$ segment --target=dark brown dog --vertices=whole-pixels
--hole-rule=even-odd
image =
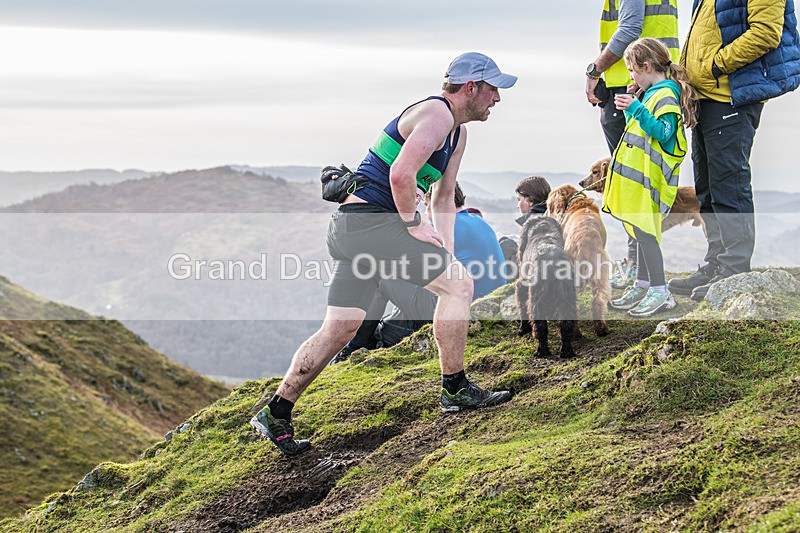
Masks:
[[[572,185],[566,184],[552,190],[547,199],[547,208],[546,215],[552,217],[561,224],[565,242],[565,250],[572,260],[575,267],[575,282],[578,289],[590,284],[592,291],[592,314],[595,332],[599,336],[608,334],[609,330],[605,320],[607,305],[611,297],[610,274],[612,263],[605,248],[607,236],[597,205]]]
[[[699,211],[700,205],[696,195],[695,188],[690,186],[678,187],[676,199],[669,214],[662,222],[662,233],[674,227],[691,221],[693,226],[698,226],[702,228],[705,235],[706,229]],[[589,175],[578,183],[583,188],[594,191],[602,195],[604,191],[606,178],[611,159],[609,156],[595,162],[591,167]]]
[[[571,259],[564,250],[564,240],[560,224],[554,219],[543,216],[530,216],[522,227],[518,255],[520,267],[520,276],[516,283],[516,298],[521,320],[519,331],[519,335],[534,333],[539,345],[533,355],[537,357],[547,357],[551,355],[548,344],[548,320],[559,320],[561,339],[561,357],[570,358],[576,356],[571,344],[577,328],[577,302],[574,278],[574,267]]]

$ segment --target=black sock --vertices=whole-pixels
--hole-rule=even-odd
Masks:
[[[294,403],[275,394],[268,405],[271,415],[276,418],[284,420],[291,420],[291,415]]]
[[[457,373],[448,375],[442,375],[443,388],[450,394],[456,394],[460,390],[466,387],[468,383],[468,381],[463,370]]]

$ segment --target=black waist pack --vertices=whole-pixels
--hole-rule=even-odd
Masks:
[[[350,170],[343,163],[339,167],[331,166],[327,166],[321,170],[322,197],[324,200],[339,203],[343,202],[348,195],[353,193],[362,188],[368,178],[364,175]]]
[[[602,108],[606,105],[610,96],[610,92],[605,83],[604,79],[600,78],[598,82],[593,91],[595,97],[601,101],[596,105]]]

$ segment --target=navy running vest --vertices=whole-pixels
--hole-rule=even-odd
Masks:
[[[381,134],[359,166],[357,172],[364,174],[369,179],[363,188],[357,191],[354,195],[369,203],[383,207],[395,212],[397,209],[392,195],[389,177],[390,168],[397,157],[405,141],[398,131],[398,121],[408,109],[422,102],[433,99],[440,100],[450,108],[450,104],[445,98],[438,96],[431,96],[423,100],[415,103],[408,107],[382,130]],[[458,143],[460,131],[460,126],[446,141],[442,148],[432,153],[430,157],[417,174],[416,179],[418,191],[424,194],[429,190],[430,186],[441,178]]]

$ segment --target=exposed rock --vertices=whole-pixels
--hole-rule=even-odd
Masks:
[[[44,513],[44,517],[48,515],[54,511],[58,503],[58,500],[53,500],[48,506]]]
[[[512,293],[502,300],[500,307],[500,318],[507,321],[519,319],[519,313],[516,301],[515,295]]]
[[[77,493],[85,490],[89,490],[93,489],[97,487],[97,483],[94,478],[94,471],[86,474],[74,489]]]
[[[672,333],[672,326],[676,323],[683,319],[680,318],[673,318],[660,322],[656,327],[655,332],[668,336]]]
[[[366,367],[377,367],[381,365],[381,364],[380,360],[374,357],[369,357],[361,362],[360,364]]]
[[[154,398],[148,398],[148,403],[154,411],[161,413],[165,412],[164,411],[164,408],[160,401]]]
[[[430,341],[427,336],[414,340],[413,347],[414,351],[422,353],[431,350],[431,345]]]
[[[166,442],[170,442],[175,434],[181,434],[187,431],[191,426],[191,422],[185,422],[185,423],[167,432],[164,437]]]
[[[138,366],[134,366],[131,370],[131,374],[134,379],[139,382],[144,382],[146,379],[140,368]]]
[[[509,285],[505,288],[499,289],[489,296],[480,299],[473,303],[471,307],[471,320],[485,320],[489,319],[506,321],[519,319],[519,314],[513,289],[513,286]]]
[[[733,319],[759,318],[763,319],[778,318],[770,315],[775,313],[769,309],[775,298],[783,296],[800,294],[800,283],[788,272],[781,270],[769,270],[763,272],[751,272],[738,274],[722,280],[711,286],[706,296],[706,300],[711,308],[722,313],[725,317]]]
[[[756,318],[759,314],[759,304],[765,304],[766,302],[758,298],[752,294],[741,294],[727,301],[722,310],[727,318],[735,319],[744,318]]]
[[[656,356],[660,362],[664,362],[669,359],[670,355],[675,349],[674,345],[667,343],[662,346],[658,351],[657,349]]]

